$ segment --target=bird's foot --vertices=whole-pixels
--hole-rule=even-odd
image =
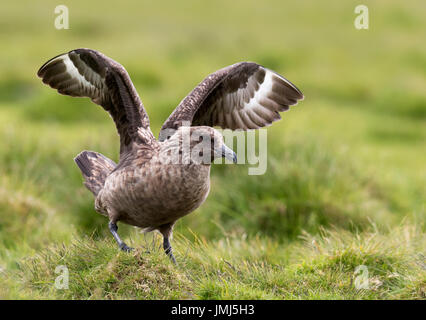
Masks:
[[[121,250],[126,252],[130,252],[134,250],[134,248],[128,247],[125,243],[121,243],[119,246]]]
[[[177,264],[176,260],[173,254],[171,253],[168,255],[171,261],[174,265],[178,265]]]

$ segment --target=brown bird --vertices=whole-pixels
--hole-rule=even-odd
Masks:
[[[95,195],[95,210],[109,218],[109,229],[122,250],[132,250],[120,238],[117,232],[117,221],[142,228],[147,231],[158,230],[163,236],[163,246],[167,255],[175,262],[169,239],[176,221],[199,207],[206,200],[210,186],[210,163],[220,156],[236,162],[236,154],[224,144],[222,135],[215,128],[249,130],[264,127],[281,118],[279,112],[285,111],[304,96],[292,83],[276,73],[255,63],[247,62],[236,63],[210,74],[180,103],[163,125],[157,141],[150,129],[148,116],[126,70],[118,63],[99,52],[88,49],[77,49],[50,59],[40,68],[37,74],[44,82],[62,94],[77,97],[88,97],[107,111],[114,121],[120,138],[120,159],[118,164],[99,153],[88,151],[82,152],[74,159],[83,174],[85,186]]]

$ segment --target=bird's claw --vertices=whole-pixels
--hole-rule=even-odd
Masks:
[[[125,243],[121,243],[123,244],[119,244],[121,245],[119,246],[121,250],[126,252],[130,252],[134,250],[134,248],[128,247]]]

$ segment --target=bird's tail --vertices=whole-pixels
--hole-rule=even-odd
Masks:
[[[101,154],[96,152],[90,151],[83,151],[75,157],[74,160],[80,169],[83,175],[84,179],[84,185],[96,196],[103,187],[106,179],[109,174],[115,169],[116,165],[113,161]]]

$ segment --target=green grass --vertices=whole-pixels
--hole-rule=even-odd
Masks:
[[[7,299],[412,299],[426,299],[425,197],[426,193],[426,78],[424,1],[368,1],[371,27],[368,31],[357,31],[353,26],[355,2],[276,1],[262,3],[253,1],[175,2],[164,4],[132,1],[125,5],[103,5],[99,14],[99,1],[70,1],[70,30],[56,30],[53,26],[55,1],[9,3],[0,10],[0,34],[6,46],[0,53],[0,217],[0,298]],[[106,219],[95,213],[92,195],[83,187],[81,174],[71,159],[82,150],[96,150],[115,160],[118,156],[118,141],[113,123],[104,111],[87,100],[61,96],[36,79],[36,69],[53,56],[79,46],[98,49],[123,64],[129,72],[150,116],[152,130],[157,134],[162,123],[179,102],[204,76],[224,66],[243,60],[256,61],[286,76],[304,92],[306,99],[283,115],[283,120],[268,128],[268,169],[263,176],[248,176],[248,166],[217,165],[212,168],[211,194],[203,206],[177,223],[173,243],[179,265],[173,266],[161,250],[160,238],[157,234],[144,235],[134,228],[120,224],[120,234],[136,251],[130,254],[119,252],[108,230]],[[57,265],[68,266],[70,278],[68,290],[57,290],[54,285]],[[355,289],[355,269],[361,265],[368,266],[370,289]]]
[[[13,298],[120,299],[136,298],[141,299],[233,299],[237,297],[241,299],[348,299],[425,298],[426,290],[425,283],[424,258],[418,253],[425,244],[425,239],[416,227],[402,226],[393,230],[392,240],[378,232],[352,233],[342,230],[322,231],[319,236],[304,235],[303,240],[296,244],[280,245],[264,237],[249,239],[245,237],[230,236],[212,243],[200,239],[193,241],[180,237],[175,241],[179,262],[178,266],[173,266],[160,249],[160,237],[145,237],[143,245],[131,254],[119,252],[111,239],[95,241],[87,237],[72,241],[67,245],[55,245],[19,262],[18,272],[25,289],[9,292]],[[370,289],[354,289],[354,269],[360,265],[368,266]],[[53,271],[59,264],[69,267],[69,289],[55,289],[54,282],[58,274]]]

